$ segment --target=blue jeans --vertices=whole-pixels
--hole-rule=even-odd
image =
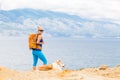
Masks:
[[[47,60],[42,51],[40,50],[32,50],[33,58],[33,66],[36,67],[38,60],[38,58],[42,61],[45,66],[47,64]]]

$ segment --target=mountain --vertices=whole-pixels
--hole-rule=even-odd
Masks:
[[[3,11],[5,10],[0,10],[0,35],[9,36],[21,36],[28,35],[28,34],[36,32],[36,30],[37,26],[42,25],[44,27],[45,31],[45,36],[50,37],[67,37],[84,38],[119,38],[120,36],[120,25],[110,21],[100,20],[98,19],[94,20],[89,18],[85,18],[75,15],[60,12],[48,11],[43,10],[29,9],[14,9],[16,10]]]

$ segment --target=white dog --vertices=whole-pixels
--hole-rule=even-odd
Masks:
[[[63,70],[65,66],[61,61],[62,60],[58,60],[53,63],[48,65],[39,66],[38,69],[39,70],[46,70],[44,71],[51,70]]]

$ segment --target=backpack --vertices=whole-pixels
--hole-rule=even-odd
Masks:
[[[28,39],[29,49],[37,49],[41,50],[42,49],[39,44],[38,46],[37,44],[37,36],[38,38],[37,34],[30,34]]]

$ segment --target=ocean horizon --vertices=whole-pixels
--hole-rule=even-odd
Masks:
[[[120,48],[119,50],[120,44],[120,39],[89,39],[63,38],[45,38],[44,41],[45,41],[45,45],[43,45],[43,51],[45,55],[47,58],[49,64],[50,64],[59,59],[65,64],[66,69],[74,69],[74,70],[82,68],[93,67],[98,67],[101,65],[105,64],[111,67],[115,66],[119,64],[120,64]],[[11,38],[3,37],[5,38],[0,38],[0,55],[1,53],[0,60],[0,66],[4,66],[10,68],[20,70],[29,70],[32,68],[32,64],[33,60],[32,59],[32,55],[31,51],[28,47],[28,41],[27,37],[9,37]],[[43,63],[39,60],[38,64],[39,66]]]

